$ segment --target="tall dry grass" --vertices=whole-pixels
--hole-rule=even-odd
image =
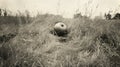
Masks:
[[[6,67],[119,67],[120,65],[120,40],[120,29],[119,24],[120,26],[120,21],[118,20],[108,20],[98,19],[92,20],[88,18],[84,18],[68,19],[63,18],[59,16],[56,16],[47,14],[45,15],[41,15],[37,17],[36,17],[34,21],[27,25],[21,26],[21,28],[20,28],[17,36],[9,42],[4,44],[4,45],[8,51],[6,51],[8,58],[6,59],[2,59],[2,63],[0,65]],[[56,21],[63,21],[68,27],[69,33],[67,37],[60,37],[52,35],[50,32],[53,28]],[[64,39],[66,40],[64,41],[60,41]]]

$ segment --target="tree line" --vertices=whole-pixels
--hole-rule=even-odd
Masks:
[[[0,16],[8,16],[7,10],[3,9],[0,8]]]
[[[109,20],[116,19],[120,19],[120,13],[115,13],[115,16],[112,17],[112,14],[110,12],[106,14],[106,12],[104,16],[105,16],[105,19]]]

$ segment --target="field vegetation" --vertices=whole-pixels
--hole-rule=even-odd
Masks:
[[[120,20],[108,20],[100,18],[90,19],[89,17],[83,16],[84,17],[78,16],[74,18],[63,18],[63,17],[59,15],[48,14],[44,14],[42,15],[38,15],[35,17],[30,17],[29,15],[23,16],[24,15],[10,16],[1,16],[0,19],[0,67],[120,67]],[[56,21],[61,21],[65,23],[68,27],[69,32],[67,37],[59,37],[54,35],[50,33],[54,26]]]

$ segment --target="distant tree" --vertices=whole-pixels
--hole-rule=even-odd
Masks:
[[[7,12],[8,11],[4,10],[4,16],[7,16]]]
[[[74,14],[74,18],[82,18],[82,17],[81,13],[76,13],[78,14]]]
[[[120,19],[120,13],[116,13],[114,17],[112,18],[115,19]]]
[[[2,9],[0,9],[0,16],[2,16]]]
[[[105,18],[108,20],[112,19],[111,16],[111,14],[110,13],[106,14],[105,12]]]
[[[25,16],[24,19],[25,17],[25,22],[28,23],[32,22],[31,21],[31,19],[30,12],[26,10],[25,12]]]

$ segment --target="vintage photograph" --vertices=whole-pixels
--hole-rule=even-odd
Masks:
[[[120,67],[120,0],[0,0],[0,67]]]

